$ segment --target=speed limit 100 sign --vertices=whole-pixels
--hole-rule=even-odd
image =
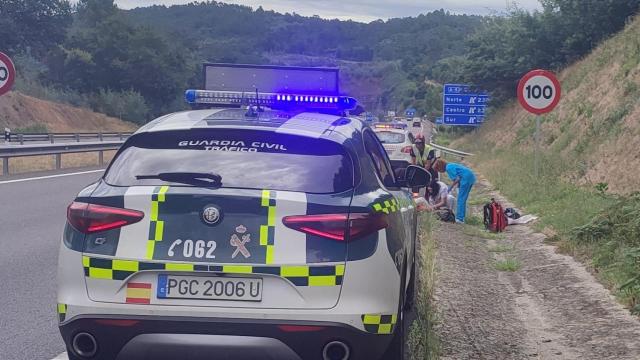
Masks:
[[[533,70],[526,74],[520,81],[518,87],[518,99],[521,105],[529,112],[539,115],[552,111],[559,102],[561,94],[561,87],[559,82],[552,72],[544,70]]]
[[[0,96],[8,92],[11,88],[15,80],[15,68],[13,63],[10,58],[6,55],[0,51]]]

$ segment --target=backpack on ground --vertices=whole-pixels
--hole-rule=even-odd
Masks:
[[[486,229],[492,232],[502,232],[506,227],[508,223],[507,218],[504,213],[502,206],[493,199],[491,202],[486,204],[483,209],[484,215],[484,224]]]
[[[504,211],[505,215],[509,218],[514,219],[518,219],[522,216],[513,208],[506,208]]]
[[[442,210],[437,210],[436,213],[439,219],[444,222],[451,222],[451,223],[455,222],[455,214],[449,209],[440,209]]]

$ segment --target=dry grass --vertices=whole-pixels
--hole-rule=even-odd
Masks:
[[[45,156],[37,156],[13,158],[9,159],[9,168],[11,174],[17,174],[40,171],[46,171],[55,169],[55,155],[47,155]],[[61,168],[75,168],[91,166],[98,166],[98,152],[93,152],[91,153],[61,154]],[[116,153],[114,149],[113,151],[104,151],[104,163],[108,164]],[[0,167],[3,175],[5,174],[2,164],[0,162]]]
[[[542,116],[541,141],[543,150],[548,156],[561,157],[566,164],[561,177],[575,184],[591,187],[599,183],[608,183],[611,193],[627,194],[638,190],[638,181],[635,172],[628,170],[640,168],[640,58],[640,18],[637,18],[623,31],[603,43],[588,56],[562,71],[559,76],[563,91],[561,102],[552,113]],[[473,148],[473,143],[477,141],[491,144],[491,150],[532,152],[534,145],[535,116],[522,109],[517,102],[513,102],[504,107],[496,110],[478,132],[466,136],[463,141],[454,142],[452,146],[480,154],[478,150]]]
[[[434,329],[437,319],[437,315],[434,300],[434,295],[436,280],[436,255],[437,251],[435,239],[433,235],[433,229],[437,223],[433,215],[429,214],[421,215],[420,243],[417,272],[419,282],[418,283],[415,304],[416,318],[410,327],[408,338],[408,343],[409,351],[413,360],[427,360],[438,359],[439,355],[440,347],[439,341]]]

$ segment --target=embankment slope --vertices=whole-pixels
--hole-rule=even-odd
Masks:
[[[563,94],[560,104],[553,112],[542,117],[541,138],[543,150],[548,156],[559,157],[565,162],[562,177],[572,183],[591,187],[599,183],[607,183],[611,192],[625,194],[640,190],[637,171],[640,167],[640,17],[633,21],[621,32],[604,42],[589,55],[559,73]],[[524,153],[531,152],[534,147],[535,118],[514,101],[491,114],[485,125],[476,133],[467,136],[458,143],[460,147],[472,148],[515,149]]]
[[[127,132],[134,131],[137,127],[134,123],[127,122],[85,109],[39,99],[16,92],[10,92],[0,98],[0,126],[7,126],[12,129],[26,128],[40,126],[44,126],[50,132]]]

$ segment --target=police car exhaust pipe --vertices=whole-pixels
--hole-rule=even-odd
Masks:
[[[96,355],[97,351],[97,342],[94,336],[86,332],[82,332],[77,334],[73,337],[72,344],[72,348],[75,353],[79,356],[85,358],[90,358]]]
[[[349,347],[343,342],[339,341],[333,341],[328,343],[324,346],[322,356],[323,354],[323,360],[348,360],[350,353]]]

